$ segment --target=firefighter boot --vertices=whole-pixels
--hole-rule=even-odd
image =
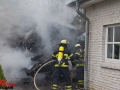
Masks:
[[[83,90],[84,88],[84,80],[78,80],[78,88],[82,89]]]
[[[66,86],[66,89],[64,90],[72,90],[72,86],[70,85],[71,86]]]
[[[53,84],[52,86],[52,90],[58,90],[58,85],[57,84]]]

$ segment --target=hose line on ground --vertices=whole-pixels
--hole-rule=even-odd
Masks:
[[[55,60],[52,60],[42,65],[37,71],[34,76],[34,85],[37,90],[40,90],[36,84],[36,77],[39,72],[42,68],[48,64],[53,63],[51,62],[55,62]]]

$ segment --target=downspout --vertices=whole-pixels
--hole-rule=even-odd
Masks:
[[[88,17],[81,12],[79,10],[80,5],[86,1],[84,0],[76,0],[76,12],[82,17],[86,20],[86,34],[85,43],[86,41],[85,48],[85,62],[84,75],[84,90],[88,90],[88,54],[89,40],[89,21]]]

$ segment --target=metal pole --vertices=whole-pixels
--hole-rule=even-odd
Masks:
[[[88,49],[89,45],[88,47],[89,43],[89,23],[90,22],[86,21],[86,39],[84,40],[86,40],[85,53],[85,83],[84,81],[85,88],[84,86],[85,90],[87,90],[88,86]]]
[[[86,34],[85,43],[86,41],[85,48],[85,61],[84,74],[84,90],[87,90],[88,88],[88,54],[89,40],[89,21],[88,17],[85,16],[87,15],[85,15],[81,12],[79,10],[80,5],[85,2],[83,1],[85,0],[76,0],[76,12],[82,17],[86,20]]]

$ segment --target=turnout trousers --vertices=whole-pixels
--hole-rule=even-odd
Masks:
[[[53,83],[52,90],[57,90],[58,88],[58,86],[60,75],[63,75],[65,79],[66,83],[66,90],[72,90],[71,80],[70,77],[70,73],[68,67],[55,67],[54,76],[53,74],[54,79]]]
[[[76,66],[76,77],[78,81],[78,85],[82,88],[84,87],[84,66]]]

